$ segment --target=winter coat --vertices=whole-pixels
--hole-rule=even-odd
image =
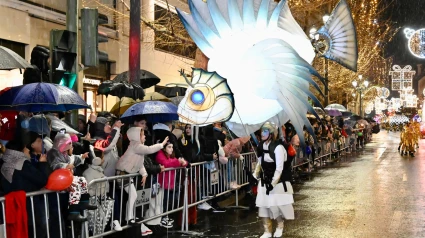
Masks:
[[[116,170],[123,171],[130,173],[134,173],[139,172],[143,176],[147,176],[148,174],[144,165],[144,155],[151,154],[157,152],[163,148],[162,142],[151,146],[146,146],[140,142],[140,135],[141,127],[132,127],[127,131],[127,135],[130,141],[130,143],[126,151],[116,164]]]
[[[158,181],[164,189],[169,190],[173,190],[175,185],[175,177],[176,170],[171,170],[173,171],[167,171],[160,175],[158,179]],[[181,167],[180,162],[177,158],[168,158],[166,154],[161,150],[157,153],[156,157],[156,161],[160,164],[164,166],[166,168],[177,168]]]
[[[197,163],[205,161],[213,161],[213,153],[205,153],[205,147],[204,145],[206,144],[205,139],[203,136],[199,136],[200,147],[201,147],[199,151],[198,150],[198,146],[195,140],[192,144],[192,142],[190,136],[186,135],[185,136],[184,140],[183,137],[178,140],[178,146],[182,154],[184,159],[190,163]]]
[[[83,177],[85,177],[87,181],[88,185],[92,180],[106,177],[104,174],[103,168],[100,166],[91,164],[88,167],[83,173]],[[92,196],[96,195],[96,191],[98,196],[102,196],[105,194],[105,190],[109,192],[109,183],[107,182],[99,182],[101,183],[96,183],[96,185],[92,186],[89,187],[89,194]]]
[[[173,144],[173,147],[176,158],[179,158],[184,157],[179,149],[177,140],[176,136],[172,133],[167,125],[160,123],[153,125],[153,139],[154,143],[162,143],[167,136],[169,137],[169,142]]]
[[[102,150],[103,150],[104,154],[104,162],[102,165],[103,170],[104,168],[104,172],[105,176],[109,177],[117,175],[116,174],[116,165],[118,161],[119,157],[117,147],[116,145],[120,136],[120,128],[116,127],[114,127],[112,131],[106,138],[107,139],[98,139],[95,143],[95,148]]]
[[[42,172],[48,164],[44,162],[39,162],[37,166],[32,165],[29,159],[22,152],[13,150],[7,149],[4,154],[3,159],[5,161],[1,169],[2,175],[1,181],[4,192],[6,194],[10,192],[22,190],[27,193],[39,190],[45,186],[47,182],[47,176]],[[10,178],[10,172],[12,172],[12,177]],[[5,174],[9,174],[7,177]]]
[[[79,155],[75,155],[69,156],[68,154],[59,152],[56,148],[52,148],[47,154],[47,159],[48,163],[50,166],[51,172],[58,169],[65,168],[70,164],[73,164],[75,168],[76,167],[84,163],[84,159]]]

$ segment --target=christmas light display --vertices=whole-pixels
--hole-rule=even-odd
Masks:
[[[419,29],[420,30],[415,30],[408,28],[407,28],[403,30],[406,37],[408,40],[408,47],[411,53],[415,56],[419,58],[425,58],[425,28]]]
[[[393,70],[389,72],[392,78],[392,90],[394,91],[398,91],[406,89],[412,88],[412,81],[414,76],[416,72],[412,70],[412,66],[408,65],[407,65],[403,68],[402,68],[398,65],[393,65],[392,70],[393,68]]]

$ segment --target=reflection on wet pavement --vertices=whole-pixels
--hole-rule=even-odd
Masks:
[[[420,140],[421,147],[414,157],[400,156],[397,150],[399,139],[399,133],[381,131],[379,135],[374,135],[373,142],[369,143],[361,152],[348,157],[347,161],[331,168],[322,169],[302,184],[296,185],[295,204],[294,204],[296,219],[285,223],[284,237],[328,238],[333,237],[363,237],[368,238],[383,237],[387,238],[396,237],[425,237],[425,140]],[[192,230],[204,232],[204,237],[259,237],[262,233],[261,224],[255,209],[250,211],[236,210],[229,210],[225,213],[199,212],[198,227]],[[241,202],[245,205],[255,201],[247,198]]]

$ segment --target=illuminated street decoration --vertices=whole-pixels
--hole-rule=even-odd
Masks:
[[[281,125],[291,120],[302,141],[304,124],[313,135],[314,132],[306,116],[306,111],[318,117],[309,101],[309,97],[315,104],[320,105],[319,101],[309,89],[309,84],[313,85],[320,93],[320,87],[312,80],[312,74],[322,79],[311,64],[316,54],[308,37],[292,16],[287,1],[282,0],[278,3],[268,0],[253,0],[229,1],[211,0],[206,1],[198,0],[188,0],[191,15],[177,9],[179,17],[188,33],[202,52],[209,58],[208,71],[215,71],[221,76],[226,79],[235,96],[235,112],[226,125],[238,136],[244,136],[258,130],[266,120]],[[325,25],[316,34],[323,39],[325,49],[320,51],[320,55],[337,62],[353,70],[357,70],[357,42],[355,28],[349,7],[345,0],[342,0],[335,8]]]
[[[403,68],[402,69],[399,65],[395,65],[392,67],[394,71],[390,71],[390,75],[392,76],[392,90],[395,91],[399,91],[405,89],[412,88],[412,81],[414,76],[416,72],[412,70],[412,66],[408,65],[407,65]]]
[[[178,112],[181,122],[199,126],[204,126],[216,122],[220,122],[227,121],[232,116],[234,109],[234,101],[233,94],[228,85],[226,79],[223,78],[215,72],[211,73],[200,69],[194,69],[192,73],[192,79],[188,80],[183,72],[182,75],[186,80],[189,86],[186,91],[185,96],[179,104],[178,108]]]
[[[405,36],[408,40],[408,47],[411,53],[415,56],[419,58],[425,58],[425,28],[419,29],[420,30],[415,30],[408,28],[407,27],[404,31]]]
[[[384,87],[380,88],[377,88],[378,93],[378,97],[380,98],[384,98],[382,99],[388,98],[390,94],[390,90]]]

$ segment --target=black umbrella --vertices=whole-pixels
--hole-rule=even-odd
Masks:
[[[188,85],[184,84],[167,84],[165,88],[160,91],[160,93],[169,98],[180,96],[184,96],[186,92],[187,88],[188,87],[183,87]]]
[[[0,70],[7,70],[18,69],[32,68],[32,66],[24,59],[16,53],[8,48],[1,46],[0,47]]]
[[[356,121],[362,119],[362,117],[358,115],[353,114],[350,118],[350,120],[352,120]]]
[[[139,85],[144,89],[151,87],[159,83],[160,82],[160,78],[148,71],[144,70],[140,70],[140,79],[133,83],[135,83]],[[127,71],[117,75],[114,80],[115,81],[124,81],[128,82],[129,80],[129,71]]]
[[[130,83],[123,81],[108,80],[101,83],[98,88],[97,93],[101,95],[105,95],[107,96],[109,95],[116,96],[121,99],[123,97],[127,97],[131,98],[135,100],[139,99],[143,99],[145,95],[144,89],[139,85],[135,83]]]

